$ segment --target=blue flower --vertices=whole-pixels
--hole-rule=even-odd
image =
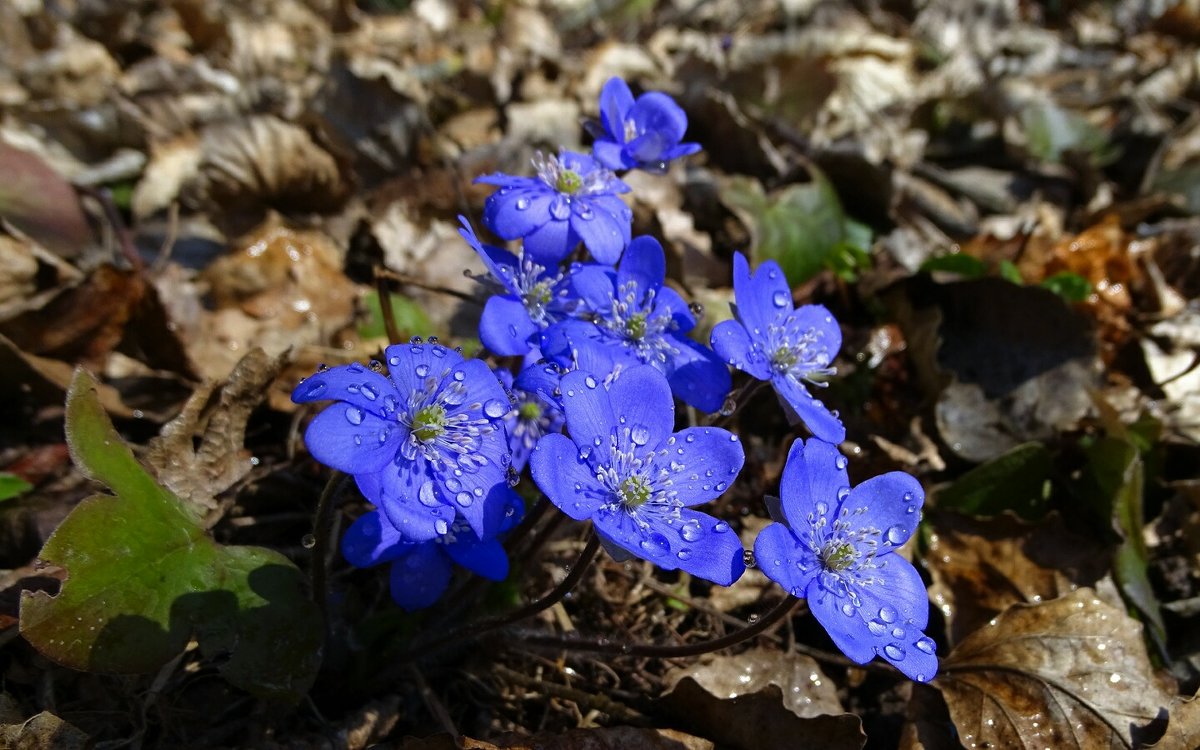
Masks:
[[[565,276],[556,264],[546,267],[524,254],[519,258],[506,250],[480,241],[466,219],[460,216],[460,234],[480,256],[492,276],[500,283],[507,294],[495,294],[488,300],[481,316],[479,330],[480,340],[490,351],[503,356],[523,356],[531,350],[531,337],[549,325],[566,317],[573,306]]]
[[[410,611],[429,607],[443,595],[450,581],[453,562],[491,580],[501,581],[508,575],[509,561],[497,535],[512,529],[523,513],[523,505],[519,497],[506,487],[504,503],[494,505],[483,521],[486,530],[483,540],[473,533],[468,523],[460,517],[451,524],[448,531],[428,541],[408,543],[383,513],[377,510],[363,515],[347,531],[342,540],[342,555],[355,567],[367,567],[391,561],[390,589],[393,599],[403,608]]]
[[[816,437],[837,444],[845,439],[845,428],[837,417],[820,401],[810,394],[804,383],[818,382],[815,378],[833,374],[832,362],[841,345],[842,338],[839,326],[827,309],[819,305],[807,305],[795,309],[785,276],[775,261],[765,261],[752,276],[745,256],[738,252],[734,258],[734,285],[737,320],[723,321],[714,328],[710,343],[718,355],[730,364],[760,380],[768,380],[784,402],[788,404]]]
[[[934,642],[922,632],[928,623],[928,602],[925,587],[913,565],[894,551],[911,537],[919,521],[924,495],[920,484],[908,474],[893,472],[874,477],[851,489],[845,468],[848,461],[831,444],[816,438],[793,443],[780,481],[782,523],[770,523],[755,540],[755,555],[761,570],[795,596],[807,598],[810,609],[841,650],[855,662],[865,663],[878,654],[915,680],[928,682],[938,671]]]
[[[300,384],[291,396],[298,403],[320,400],[336,400],[313,419],[304,436],[311,455],[328,466],[353,475],[364,496],[381,509],[398,532],[407,541],[424,541],[445,534],[459,512],[482,539],[485,516],[490,507],[503,502],[510,456],[503,421],[511,408],[507,393],[485,362],[476,360],[465,361],[458,352],[436,343],[425,344],[415,342],[387,347],[385,353],[389,375],[355,364],[323,370]]]
[[[665,283],[665,259],[662,247],[653,237],[644,236],[633,239],[617,271],[597,265],[582,266],[571,273],[570,284],[590,320],[567,320],[549,327],[541,336],[540,347],[544,355],[558,365],[604,375],[620,367],[649,363],[666,375],[676,396],[706,413],[719,410],[732,384],[728,369],[712,352],[684,335],[697,324],[685,301]]]
[[[582,241],[596,261],[611,264],[616,263],[631,237],[632,212],[617,195],[631,189],[588,155],[564,151],[558,156],[539,157],[534,161],[538,177],[520,177],[503,174],[480,176],[476,181],[500,187],[485,201],[484,222],[493,233],[506,240],[524,239],[524,253],[545,267],[557,264]]]
[[[666,569],[679,569],[722,585],[729,585],[744,572],[743,549],[727,523],[688,507],[716,499],[730,486],[743,465],[744,455],[738,437],[722,429],[705,427],[691,428],[673,434],[674,410],[670,388],[662,374],[652,367],[640,366],[622,371],[606,389],[597,377],[582,371],[567,373],[561,383],[569,438],[560,434],[548,434],[539,441],[530,461],[532,477],[550,501],[574,520],[591,520],[607,549],[621,556],[635,555]]]
[[[697,143],[680,143],[687,128],[687,115],[670,96],[659,92],[647,92],[635,100],[625,80],[615,77],[606,82],[600,96],[601,133],[597,133],[593,151],[596,160],[611,170],[638,168],[654,172],[664,172],[669,161],[698,152],[701,148]]]
[[[537,390],[524,390],[518,385],[514,386],[514,377],[508,370],[497,370],[497,374],[502,383],[510,389],[515,402],[514,407],[504,421],[512,454],[511,467],[518,472],[522,471],[539,439],[546,434],[561,432],[564,422],[563,412],[556,403],[543,397]],[[531,364],[531,368],[542,370],[542,366]]]

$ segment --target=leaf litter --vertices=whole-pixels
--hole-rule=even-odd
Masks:
[[[19,743],[304,747],[348,746],[465,747],[768,747],[767,738],[837,747],[893,747],[941,737],[952,747],[1190,747],[1196,744],[1200,527],[1194,482],[1200,415],[1196,343],[1199,129],[1193,111],[1198,17],[1192,4],[951,2],[614,5],[272,0],[254,8],[224,1],[162,4],[10,3],[0,13],[0,307],[0,469],[5,570],[0,570],[0,737]],[[526,649],[517,644],[435,660],[379,685],[376,663],[429,623],[390,610],[380,579],[330,560],[335,601],[320,674],[298,569],[312,571],[311,519],[323,478],[295,440],[306,418],[285,396],[316,365],[371,359],[381,348],[380,268],[405,335],[438,335],[474,347],[478,263],[456,235],[456,214],[478,215],[486,193],[470,183],[475,174],[522,167],[533,153],[578,144],[597,91],[611,74],[676,95],[705,151],[652,188],[635,190],[635,230],[665,239],[669,278],[706,304],[704,330],[724,315],[732,251],[777,258],[793,280],[795,299],[826,304],[842,319],[846,344],[828,397],[848,424],[852,477],[898,468],[917,472],[933,499],[912,556],[928,582],[944,672],[930,687],[908,688],[886,671],[840,662],[810,618],[796,616],[749,648],[690,663]],[[665,643],[723,632],[761,611],[759,589],[734,596],[681,576],[610,561],[540,625]],[[136,648],[94,650],[67,610],[103,623],[111,613],[71,608],[89,565],[120,563],[113,537],[91,539],[87,560],[62,545],[89,514],[178,515],[197,585],[215,598],[208,616],[150,578],[108,634],[137,632]],[[80,364],[96,374],[90,414],[107,413],[141,465],[139,487],[110,489],[157,499],[119,509],[66,460],[62,410]],[[745,488],[722,499],[749,530],[761,523],[793,433],[767,398],[742,403],[733,423],[749,436]],[[526,594],[553,585],[576,542],[560,530],[525,576]],[[481,600],[494,608],[521,596],[507,583]],[[365,510],[348,496],[335,528]],[[277,712],[263,695],[307,700]],[[255,588],[260,562],[283,576]],[[153,554],[157,537],[128,548]]]

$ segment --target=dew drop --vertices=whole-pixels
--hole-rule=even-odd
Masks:
[[[906,539],[908,534],[905,528],[899,525],[894,525],[887,529],[885,536],[888,543],[895,545],[901,545]]]
[[[648,443],[650,436],[649,429],[644,425],[639,425],[632,426],[630,433],[630,439],[636,446],[643,446]]]
[[[691,550],[687,548],[682,548],[677,553],[677,557],[681,560],[685,561],[691,558],[692,554]]]
[[[353,406],[348,406],[345,413],[345,416],[348,422],[353,425],[360,425],[364,419],[364,414],[363,410]]]
[[[316,544],[316,537],[312,534],[305,534],[301,540],[301,546],[305,549],[313,549]]]
[[[700,539],[703,533],[702,528],[699,522],[695,520],[689,520],[680,528],[680,536],[685,540],[689,542],[694,542]]]
[[[888,658],[894,660],[902,660],[905,656],[906,652],[902,647],[897,644],[887,644],[884,648],[885,653]]]
[[[899,639],[903,639],[906,634],[904,628],[897,626],[892,629],[891,633],[892,637]]]
[[[423,378],[427,376],[430,368],[427,364],[422,363],[417,365],[414,369],[414,373],[420,378]]]
[[[640,547],[648,554],[655,557],[660,557],[670,551],[670,546],[668,540],[660,534],[653,533],[640,542]]]
[[[730,528],[728,524],[722,521],[720,521],[713,526],[713,531],[718,533],[722,533],[727,532]]]
[[[886,624],[877,620],[872,620],[867,623],[869,631],[876,636],[882,636],[887,632],[887,628]]]
[[[587,375],[585,378],[585,385],[590,389],[595,389],[598,385],[597,380],[591,375]]]
[[[827,504],[822,501],[818,501],[815,505],[815,511],[818,516],[823,517],[828,514],[829,508]]]
[[[326,389],[327,385],[324,381],[313,383],[303,394],[305,398],[315,398],[321,394]]]
[[[485,414],[491,418],[499,418],[504,416],[509,410],[509,405],[498,400],[493,399],[486,402],[483,408]]]
[[[844,615],[848,617],[853,616],[855,612],[855,607],[851,603],[847,601],[841,605],[841,610]]]
[[[527,197],[522,197],[517,200],[516,205],[517,210],[523,211],[528,209],[531,203],[530,199]]]
[[[835,460],[835,464],[838,470],[845,470],[848,464],[848,460],[844,455],[839,455]]]
[[[458,370],[453,373],[453,379],[458,382],[462,382],[465,378],[465,374],[462,370]]]
[[[449,531],[449,524],[443,519],[438,519],[435,523],[435,528],[436,532],[440,535],[446,535]]]
[[[371,401],[377,400],[379,394],[376,388],[368,384],[363,384],[360,389],[362,395],[366,398]]]
[[[915,646],[918,650],[931,655],[935,653],[936,649],[935,642],[930,638],[926,636],[916,639]]]
[[[772,301],[775,306],[779,308],[785,308],[791,301],[790,296],[786,293],[782,291],[776,291],[772,297]]]
[[[463,507],[470,507],[474,500],[470,493],[464,491],[456,494],[455,499],[458,504]]]
[[[897,611],[888,605],[885,605],[879,609],[879,618],[889,624],[895,622],[897,618]]]
[[[437,507],[442,504],[437,499],[433,484],[427,481],[420,486],[418,493],[418,499],[421,504],[427,507]]]

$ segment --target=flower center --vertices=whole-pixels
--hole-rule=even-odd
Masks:
[[[773,367],[780,371],[786,371],[791,369],[799,360],[799,355],[795,349],[786,345],[782,345],[775,350],[771,355],[770,360]]]
[[[579,192],[583,187],[583,178],[576,172],[569,169],[561,169],[557,177],[555,186],[558,192],[569,195],[573,195]]]
[[[635,509],[643,505],[650,499],[652,491],[645,479],[640,476],[635,475],[627,478],[619,484],[618,493],[622,504],[628,509]]]
[[[819,555],[824,566],[831,571],[842,571],[851,566],[858,558],[857,552],[851,544],[844,542],[831,542],[824,547]]]
[[[542,281],[533,285],[529,290],[525,292],[522,298],[526,308],[543,307],[549,304],[553,298],[551,281]]]
[[[647,315],[644,311],[632,315],[625,321],[625,332],[631,339],[640,340],[645,336],[647,329]]]
[[[540,405],[533,401],[524,402],[519,408],[518,413],[519,420],[524,421],[531,422],[539,420],[542,416],[542,409]]]
[[[633,119],[627,119],[624,124],[624,141],[627,143],[637,138],[640,134],[637,124]]]
[[[427,443],[433,441],[444,433],[447,425],[447,416],[445,408],[438,404],[431,404],[417,411],[412,418],[412,427],[414,436],[420,441]]]

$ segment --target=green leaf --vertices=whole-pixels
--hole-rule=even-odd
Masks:
[[[431,331],[431,324],[423,309],[410,299],[399,295],[391,295],[391,301],[397,327],[402,339],[415,335],[427,336]],[[365,297],[367,312],[366,318],[360,325],[358,330],[360,337],[365,339],[386,338],[386,332],[379,295],[377,291],[371,291]]]
[[[1113,524],[1123,539],[1116,552],[1113,572],[1115,581],[1125,599],[1134,607],[1149,626],[1148,631],[1161,649],[1165,641],[1165,626],[1158,601],[1147,574],[1149,554],[1143,534],[1145,524],[1143,507],[1144,463],[1136,445],[1128,439],[1110,436],[1102,438],[1086,448],[1090,472],[1099,490],[1099,495],[1110,511]]]
[[[31,484],[20,477],[7,472],[0,472],[0,501],[11,499],[20,495],[32,488]]]
[[[1042,280],[1041,286],[1057,294],[1070,302],[1083,302],[1092,294],[1092,287],[1089,281],[1083,277],[1072,272],[1060,272]]]
[[[792,285],[800,284],[826,268],[837,270],[851,267],[837,255],[858,250],[865,254],[870,244],[870,228],[846,218],[833,185],[817,169],[811,168],[812,182],[788,185],[768,195],[764,194],[757,180],[746,177],[736,177],[730,180],[722,197],[747,225],[754,239],[756,260],[775,259]]]
[[[1039,520],[1046,512],[1045,484],[1049,477],[1051,466],[1050,453],[1042,443],[1031,442],[1019,445],[999,456],[970,470],[948,487],[937,492],[937,504],[939,508],[956,510],[970,515],[991,516],[1009,510],[1028,520]]]
[[[982,261],[973,256],[961,253],[952,253],[932,258],[922,263],[920,270],[927,272],[949,272],[959,274],[967,278],[979,278],[986,275],[986,267]]]
[[[1109,142],[1108,133],[1092,124],[1083,114],[1063,108],[1050,101],[1029,102],[1020,112],[1020,122],[1025,134],[1029,153],[1036,159],[1046,162],[1061,162],[1067,152],[1082,152],[1088,156],[1093,165],[1102,166],[1111,162],[1118,156],[1118,151]]]
[[[1019,270],[1015,264],[1008,260],[1002,260],[999,264],[998,269],[1000,277],[1015,284],[1022,285],[1025,283]]]
[[[20,633],[46,657],[74,669],[100,672],[135,673],[155,670],[181,652],[190,637],[196,637],[205,656],[226,656],[219,669],[230,682],[258,696],[297,701],[310,687],[319,664],[322,627],[317,609],[303,594],[300,571],[282,554],[260,547],[217,545],[181,501],[154,481],[119,437],[98,400],[95,380],[83,369],[76,370],[66,402],[67,445],[81,471],[112,489],[113,495],[94,495],[81,502],[52,534],[39,556],[44,562],[64,567],[69,575],[58,595],[22,592]]]

